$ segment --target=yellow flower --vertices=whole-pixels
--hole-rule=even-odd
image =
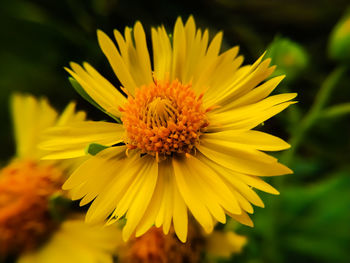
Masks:
[[[43,153],[37,146],[44,130],[50,127],[65,125],[69,123],[81,121],[85,120],[86,115],[84,111],[75,112],[75,103],[70,103],[60,115],[50,106],[46,98],[37,99],[30,95],[24,95],[16,94],[12,96],[11,106],[16,146],[16,158],[23,159],[40,160]]]
[[[18,259],[17,263],[76,263],[80,262],[89,263],[113,263],[112,253],[113,253],[118,244],[118,235],[119,231],[114,227],[108,227],[102,228],[98,226],[92,226],[88,225],[81,219],[71,219],[64,221],[51,238],[36,251],[29,252],[24,254]],[[120,237],[119,244],[121,241]]]
[[[247,241],[246,237],[237,234],[231,231],[220,230],[216,230],[209,234],[205,234],[194,222],[194,220],[189,220],[188,242],[182,243],[175,237],[173,228],[170,229],[170,234],[164,236],[162,229],[153,227],[140,237],[136,238],[131,238],[125,243],[119,243],[117,250],[118,262],[121,263],[136,263],[134,262],[145,263],[157,262],[166,263],[180,263],[185,262],[189,263],[210,262],[216,262],[217,259],[226,259],[241,252]],[[121,233],[118,233],[118,235],[121,241]]]
[[[253,190],[255,188],[273,194],[278,194],[277,190],[263,181],[261,177],[287,174],[293,172],[263,151],[276,151],[290,148],[288,144],[277,137],[252,129],[292,104],[296,94],[284,94],[269,96],[284,76],[276,77],[264,82],[276,68],[269,65],[270,59],[263,60],[263,55],[252,65],[241,66],[243,59],[238,53],[238,46],[220,54],[222,32],[218,33],[209,44],[208,30],[196,29],[194,20],[191,16],[184,26],[180,17],[176,22],[171,41],[164,27],[152,28],[153,64],[150,58],[144,30],[140,22],[136,22],[134,29],[126,28],[124,37],[115,29],[114,35],[118,48],[108,36],[101,31],[97,32],[99,44],[123,87],[117,89],[86,62],[82,67],[75,63],[67,70],[94,102],[115,119],[121,118],[122,123],[88,121],[55,128],[47,131],[41,148],[47,151],[46,159],[78,157],[84,155],[86,147],[92,143],[110,146],[89,159],[74,172],[64,185],[64,189],[72,189],[74,199],[81,199],[81,205],[92,202],[85,219],[90,223],[105,222],[110,224],[125,216],[126,224],[123,230],[123,237],[126,241],[133,233],[141,237],[152,225],[163,226],[164,234],[168,233],[172,223],[179,239],[185,243],[187,235],[188,209],[206,232],[212,232],[216,220],[225,224],[227,214],[243,224],[253,225],[247,213],[253,213],[252,204],[263,207],[263,202]]]
[[[228,258],[235,254],[240,254],[247,241],[246,237],[235,233],[230,231],[226,232],[215,231],[207,237],[206,242],[206,252],[210,257],[221,258]]]
[[[32,96],[26,95],[14,95],[11,102],[16,142],[16,156],[6,167],[0,170],[0,261],[10,256],[17,256],[20,263],[88,262],[95,263],[100,262],[107,263],[112,262],[112,254],[117,244],[115,238],[116,232],[115,228],[105,228],[88,226],[82,219],[70,219],[62,223],[54,219],[51,213],[49,204],[51,196],[61,192],[61,188],[65,178],[66,168],[76,164],[72,160],[62,162],[44,161],[39,159],[43,153],[36,147],[43,130],[49,127],[64,125],[73,122],[85,120],[85,112],[75,112],[75,104],[71,102],[60,116],[48,103],[46,99],[36,99]]]

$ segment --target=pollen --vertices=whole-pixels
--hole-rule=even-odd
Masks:
[[[60,189],[61,185],[61,172],[52,166],[46,165],[40,165],[32,161],[15,161],[0,171],[0,254],[5,256],[31,250],[35,248],[48,237],[51,232],[55,229],[56,223],[51,219],[48,207],[48,199],[52,194]]]
[[[202,103],[203,94],[196,96],[190,84],[184,85],[177,80],[172,82],[166,81],[156,81],[148,86],[144,86],[137,90],[134,97],[129,94],[128,101],[121,110],[122,112],[122,119],[127,135],[126,142],[129,149],[139,149],[141,153],[147,153],[157,157],[164,157],[169,156],[175,153],[182,154],[189,154],[194,151],[195,147],[199,142],[199,138],[209,124],[206,116],[207,110],[203,108]]]

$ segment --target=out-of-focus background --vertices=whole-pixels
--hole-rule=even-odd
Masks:
[[[297,145],[291,154],[277,155],[294,170],[294,174],[268,181],[282,192],[280,196],[269,196],[259,192],[266,205],[264,209],[256,208],[253,218],[256,227],[252,228],[231,224],[227,226],[248,237],[248,243],[241,254],[226,262],[259,263],[292,262],[343,263],[350,262],[350,116],[349,112],[350,92],[350,73],[345,62],[330,57],[329,40],[332,30],[345,13],[349,0],[288,0],[212,0],[200,1],[88,0],[82,1],[72,0],[50,1],[1,0],[0,7],[0,161],[3,165],[14,153],[14,144],[8,107],[10,95],[14,92],[24,92],[47,96],[56,108],[61,109],[71,100],[76,100],[79,108],[87,111],[91,119],[101,119],[106,118],[77,95],[67,79],[68,75],[63,68],[71,61],[81,62],[88,61],[114,84],[118,82],[97,44],[96,29],[101,29],[111,36],[113,28],[123,31],[125,26],[132,26],[137,19],[142,22],[149,37],[151,27],[164,24],[170,33],[178,15],[186,20],[190,14],[194,15],[198,27],[209,28],[212,34],[224,30],[223,50],[234,45],[240,45],[240,53],[245,56],[245,63],[251,63],[269,48],[269,56],[275,57],[286,48],[292,52],[285,59],[275,58],[273,62],[290,64],[299,59],[301,66],[297,72],[291,70],[277,92],[293,91],[298,93],[298,103],[282,114],[266,122],[262,128],[287,140],[292,139]],[[307,119],[314,102],[323,98],[327,99],[317,117]],[[331,93],[326,95],[319,89],[335,84]]]

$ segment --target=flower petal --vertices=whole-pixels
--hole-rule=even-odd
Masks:
[[[188,171],[187,166],[185,166],[182,159],[173,158],[173,164],[175,175],[176,182],[179,190],[186,204],[193,215],[196,219],[203,227],[206,232],[210,233],[213,229],[214,225],[213,220],[208,210],[202,201],[197,194],[198,194],[198,186],[193,184],[192,183],[187,175]]]
[[[166,188],[168,187],[164,184],[167,183],[164,177],[169,175],[167,174],[162,174],[161,171],[161,166],[165,165],[161,163],[165,163],[163,162],[158,164],[158,176],[156,186],[151,200],[149,206],[146,211],[143,217],[140,221],[136,230],[136,237],[138,237],[142,235],[148,231],[153,225],[156,221],[156,218],[159,211],[162,203],[164,199],[163,196]],[[158,226],[158,227],[163,224],[163,221],[161,221]]]
[[[96,198],[92,203],[87,213],[86,217],[86,221],[92,223],[102,223],[113,211],[113,214],[110,218],[110,223],[113,223],[120,218],[115,219],[114,214],[122,211],[116,210],[118,204],[128,190],[130,186],[135,180],[137,176],[141,177],[140,172],[144,161],[135,154],[128,157],[122,155],[118,155],[118,158],[111,158],[108,164],[110,168],[107,169],[107,166],[105,163],[104,166],[97,167],[97,169],[106,169],[110,171],[111,177],[107,185],[102,189]],[[98,181],[98,177],[93,179]],[[105,175],[109,176],[108,174]]]
[[[108,36],[103,32],[99,30],[97,31],[98,41],[100,46],[103,52],[107,58],[110,64],[122,85],[125,88],[132,94],[134,94],[135,90],[137,87],[137,85],[134,80],[126,64],[114,44]]]
[[[183,243],[185,243],[187,239],[188,225],[188,221],[187,208],[185,203],[178,189],[176,184],[175,183],[173,184],[174,190],[174,202],[173,219],[174,229],[176,234]]]
[[[22,157],[40,158],[41,154],[37,147],[42,131],[49,127],[54,126],[58,115],[54,109],[49,105],[48,100],[44,98],[37,100],[32,96],[15,94],[11,99],[12,116],[14,125],[14,129],[16,141],[16,153],[18,157]]]
[[[248,130],[253,128],[280,112],[295,102],[290,100],[296,97],[295,93],[280,94],[272,96],[265,99],[257,103],[237,108],[224,112],[217,113],[211,112],[208,113],[210,125],[208,128],[208,132],[211,132],[227,130]]]
[[[39,147],[45,151],[49,152],[43,159],[70,158],[83,156],[86,154],[85,149],[89,144],[94,143],[110,146],[123,141],[124,131],[123,126],[115,123],[103,122],[86,121],[84,122],[78,122],[72,123],[66,126],[59,126],[48,129],[43,135],[43,140]]]
[[[203,135],[203,137],[214,140],[218,141],[222,141],[222,143],[229,143],[236,146],[237,148],[246,147],[258,150],[267,151],[277,151],[284,150],[290,148],[290,145],[281,139],[277,137],[260,131],[250,130],[242,132],[238,132],[234,130],[229,130],[227,131],[218,132],[212,133],[207,133]]]
[[[173,206],[174,200],[173,202],[174,196],[174,185],[176,184],[174,178],[174,172],[171,163],[167,159],[159,164],[159,177],[162,177],[164,181],[164,188],[162,194],[159,210],[156,217],[155,224],[158,228],[163,224],[163,230],[164,234],[168,234],[171,224]]]
[[[172,65],[172,69],[170,77],[171,80],[177,79],[181,79],[182,73],[182,68],[186,60],[186,36],[184,26],[181,18],[178,18],[176,21],[173,34],[173,52]]]
[[[172,49],[170,41],[167,32],[163,26],[156,29],[152,28],[152,41],[153,53],[154,75],[157,80],[161,80],[166,79],[168,73],[168,78],[171,71],[172,61]]]
[[[211,145],[206,145],[202,144],[197,147],[198,150],[209,159],[226,168],[234,171],[246,174],[261,176],[271,176],[287,174],[292,173],[290,169],[283,165],[269,158],[262,159],[262,153],[254,155],[247,152],[242,151],[238,151],[231,149],[220,147],[220,149],[215,148],[215,146]]]
[[[117,107],[122,105],[126,102],[126,98],[106,79],[101,75],[89,64],[85,62],[84,64],[84,68],[77,64],[72,62],[70,65],[72,69],[65,68],[71,75],[83,88],[94,101],[98,104],[106,111],[114,116],[119,117],[122,115]]]
[[[116,248],[122,241],[120,237],[121,236],[119,228],[113,227],[103,228],[100,226],[88,226],[83,220],[69,219],[62,223],[62,224],[48,241],[36,250],[22,254],[17,261],[19,263],[58,263],[62,262],[73,263],[77,262],[94,263],[98,262],[111,263],[113,262],[113,255]]]
[[[156,185],[158,174],[158,164],[153,157],[147,157],[143,158],[144,166],[144,170],[142,171],[142,175],[144,178],[141,186],[135,197],[134,196],[132,202],[129,207],[126,215],[127,221],[125,226],[123,229],[123,237],[124,241],[128,240],[132,233],[133,233],[144,214],[148,206],[154,191]]]

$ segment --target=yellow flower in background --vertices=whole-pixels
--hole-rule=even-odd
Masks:
[[[252,129],[292,104],[296,94],[283,94],[268,96],[285,76],[281,76],[265,81],[273,72],[276,67],[270,65],[270,59],[263,60],[263,55],[252,65],[241,66],[244,58],[238,55],[238,46],[220,54],[222,32],[218,33],[209,43],[208,30],[196,29],[194,20],[191,16],[184,25],[180,17],[176,22],[171,41],[164,27],[152,28],[153,64],[150,58],[144,30],[140,22],[136,22],[134,28],[125,28],[124,38],[116,29],[114,35],[117,45],[103,32],[97,31],[99,44],[123,87],[118,90],[86,62],[82,67],[75,63],[67,70],[82,87],[90,98],[105,112],[116,119],[121,118],[121,123],[87,121],[49,129],[40,147],[48,152],[44,159],[69,158],[83,156],[87,146],[94,144],[109,146],[90,158],[77,169],[65,183],[64,188],[72,190],[73,199],[81,199],[81,206],[92,202],[86,217],[87,222],[98,223],[106,221],[110,224],[125,217],[127,222],[123,230],[123,237],[126,241],[134,232],[139,237],[153,226],[162,227],[166,235],[172,224],[177,235],[182,242],[186,242],[188,223],[188,209],[208,234],[212,231],[216,221],[226,223],[226,214],[246,225],[253,225],[247,213],[253,213],[253,205],[264,207],[263,202],[252,188],[278,195],[277,190],[263,181],[261,177],[288,174],[293,172],[263,151],[279,151],[290,147],[286,142],[274,136]]]
[[[30,95],[23,95],[15,94],[12,98],[11,104],[12,116],[16,145],[16,158],[21,159],[26,159],[37,160],[39,161],[43,154],[37,146],[44,130],[50,127],[65,125],[69,123],[85,120],[86,115],[84,111],[75,112],[75,103],[70,103],[60,115],[49,105],[47,99],[43,98],[37,99]]]
[[[75,104],[71,102],[60,116],[51,106],[46,99],[37,99],[29,95],[14,95],[11,103],[16,143],[16,156],[7,166],[0,170],[0,261],[9,257],[18,257],[17,262],[26,263],[68,262],[74,263],[78,262],[107,263],[112,262],[112,253],[117,243],[110,242],[115,239],[115,228],[106,228],[87,226],[82,219],[71,218],[60,224],[59,220],[54,218],[50,207],[50,199],[54,194],[61,193],[61,187],[66,178],[67,168],[74,166],[78,160],[58,162],[39,160],[43,153],[36,148],[43,130],[52,127],[85,120],[85,112],[75,112]]]
[[[153,227],[140,237],[135,238],[131,238],[125,243],[121,242],[116,250],[118,259],[117,263],[133,263],[137,262],[148,263],[154,262],[169,263],[181,263],[185,262],[190,263],[216,262],[220,259],[228,259],[241,252],[247,241],[246,237],[237,234],[231,231],[219,230],[215,230],[210,234],[206,234],[199,228],[197,224],[194,224],[194,220],[189,220],[188,242],[181,243],[174,233],[174,229],[171,228],[168,235],[164,235],[162,229]],[[121,232],[118,235],[121,241]]]
[[[113,263],[113,259],[112,255],[118,245],[122,240],[118,238],[118,229],[114,227],[91,226],[86,224],[83,219],[70,219],[63,222],[59,228],[55,232],[49,241],[42,245],[42,247],[36,251],[27,253],[23,255],[19,258],[18,263],[76,263],[80,262],[89,263]]]

